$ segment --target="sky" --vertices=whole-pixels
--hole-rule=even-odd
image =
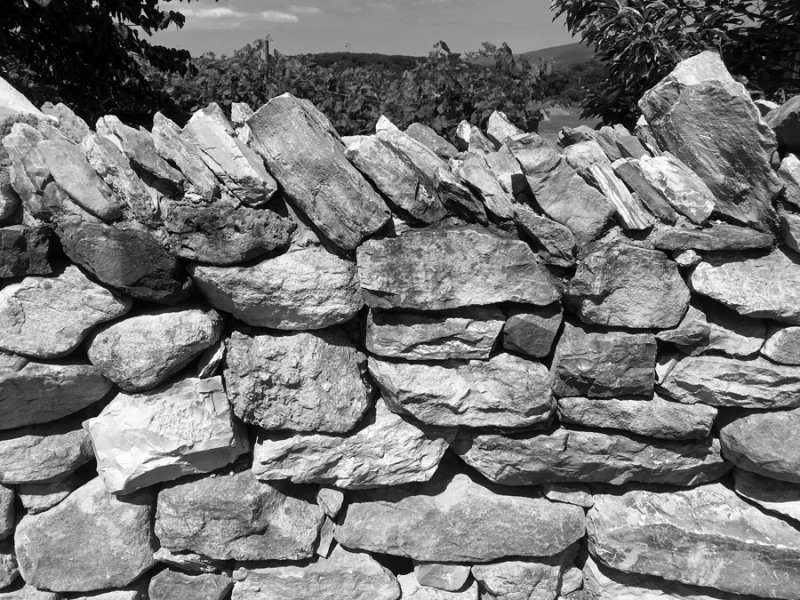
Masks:
[[[573,42],[562,23],[553,23],[548,0],[219,0],[199,0],[191,3],[171,4],[166,8],[182,12],[187,18],[185,27],[178,32],[174,28],[153,37],[154,43],[187,49],[195,55],[205,52],[228,53],[268,34],[272,37],[272,47],[285,54],[345,51],[394,54],[425,55],[437,41],[444,40],[454,53],[478,49],[484,40],[499,44],[505,41],[517,53]]]

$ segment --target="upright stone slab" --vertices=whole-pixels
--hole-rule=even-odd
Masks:
[[[508,139],[525,133],[524,131],[511,122],[507,115],[500,111],[493,111],[488,120],[487,125],[487,134],[497,145],[501,145]]]
[[[447,160],[454,157],[458,154],[458,150],[449,142],[439,135],[431,128],[425,125],[418,123],[412,123],[404,132],[433,151],[444,160]]]
[[[41,108],[43,113],[58,119],[58,128],[71,140],[76,143],[80,143],[85,137],[91,134],[91,130],[87,123],[71,109],[63,103],[53,104],[50,102],[45,102]]]
[[[536,253],[547,264],[558,267],[569,268],[575,265],[575,253],[576,240],[570,229],[552,220],[537,214],[529,207],[522,205],[515,205],[514,216],[514,221],[522,238],[529,242]]]
[[[4,539],[9,536],[13,532],[15,524],[14,513],[14,508],[15,494],[12,488],[0,485],[0,539]]]

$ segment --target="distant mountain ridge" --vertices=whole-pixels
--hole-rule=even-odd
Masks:
[[[518,55],[533,62],[545,61],[552,60],[557,68],[564,68],[576,64],[586,62],[592,59],[594,55],[592,49],[580,43],[572,43],[574,44],[561,45],[523,53]]]

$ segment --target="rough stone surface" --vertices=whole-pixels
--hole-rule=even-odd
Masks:
[[[503,329],[502,345],[505,349],[524,354],[532,357],[541,358],[549,355],[563,319],[563,309],[559,303],[555,303],[550,306],[536,309],[517,309],[510,314]]]
[[[162,546],[173,552],[194,552],[214,559],[259,560],[299,560],[312,556],[315,542],[325,514],[314,502],[314,491],[284,482],[267,483],[258,481],[249,469],[231,474],[221,473],[214,476],[184,480],[166,486],[158,495],[155,532]]]
[[[425,144],[421,143],[411,136],[401,131],[395,127],[394,129],[385,129],[377,132],[377,136],[382,140],[386,142],[394,149],[409,160],[423,173],[432,180],[436,171],[447,164],[435,152],[428,148]]]
[[[782,160],[777,172],[780,181],[785,187],[784,197],[788,202],[796,207],[800,208],[800,158],[794,154],[787,154]]]
[[[691,222],[699,225],[704,223],[708,220],[716,205],[713,193],[698,175],[693,172],[687,165],[668,152],[663,155],[651,158],[645,158],[639,161],[639,168],[646,181],[679,212],[687,217]]]
[[[430,149],[445,160],[455,157],[459,151],[449,142],[439,135],[431,128],[425,125],[418,123],[412,123],[406,130],[407,134]]]
[[[790,99],[775,109],[769,112],[765,120],[775,133],[778,143],[782,148],[790,152],[800,152],[800,96],[795,96]]]
[[[13,552],[13,545],[8,541],[0,542],[0,589],[6,588],[14,583],[19,578],[19,572],[17,562]]]
[[[185,367],[203,351],[217,342],[222,333],[224,322],[215,311],[201,308],[159,309],[127,318],[102,328],[90,338],[87,349],[89,360],[109,379],[113,381],[124,391],[135,392],[151,389]]]
[[[487,136],[498,145],[502,145],[508,138],[526,133],[524,131],[512,123],[506,114],[500,111],[494,111],[490,116],[487,123]]]
[[[189,271],[197,286],[212,305],[253,326],[293,330],[318,329],[347,322],[363,307],[355,264],[340,258],[321,248],[311,247],[262,261],[253,266],[221,267],[192,265]]]
[[[481,600],[556,600],[562,590],[562,578],[575,553],[572,548],[559,555],[549,559],[527,560],[506,560],[490,564],[472,566],[473,575],[480,585],[482,592]]]
[[[663,227],[656,229],[649,239],[657,249],[672,252],[691,249],[709,252],[769,248],[774,244],[774,238],[771,234],[759,232],[752,229],[721,223],[712,223],[708,228]]]
[[[14,501],[15,497],[14,490],[8,487],[0,485],[0,539],[6,538],[13,532],[14,526]]]
[[[38,514],[46,511],[57,505],[83,484],[83,479],[76,474],[74,474],[66,479],[45,483],[40,483],[22,484],[17,487],[18,496],[23,506],[26,510],[28,514]]]
[[[50,235],[46,229],[37,227],[29,227],[22,225],[12,225],[12,226],[0,228],[0,280],[10,278],[32,275],[50,275],[53,271],[49,258],[50,248]]]
[[[800,521],[800,484],[782,481],[762,476],[752,472],[736,468],[733,472],[736,493],[749,500],[756,503],[767,511],[788,517],[796,521]]]
[[[439,198],[450,214],[458,217],[468,222],[486,225],[488,221],[485,208],[481,202],[458,176],[452,173],[449,168],[441,167],[434,173],[434,184]]]
[[[800,566],[800,531],[779,519],[768,515],[741,499],[732,490],[716,483],[685,490],[620,489],[594,495],[595,504],[588,514],[589,550],[596,559],[613,568],[632,573],[651,575],[692,585],[711,587],[727,592],[775,598],[797,598],[797,583]]]
[[[541,486],[542,492],[547,499],[556,502],[561,502],[571,504],[585,508],[589,508],[593,505],[593,501],[590,488],[584,484],[566,483],[546,483]]]
[[[504,353],[495,356],[488,361],[453,362],[439,365],[421,363],[417,364],[390,362],[370,357],[369,372],[380,388],[387,405],[396,412],[409,415],[426,424],[447,427],[487,427],[524,428],[547,422],[551,419],[554,407],[547,368],[542,364]]]
[[[287,430],[311,432],[344,433],[352,429],[370,405],[370,393],[366,379],[366,357],[354,347],[344,331],[336,328],[310,333],[283,334],[276,332],[248,330],[234,331],[229,340],[227,354],[227,367],[224,372],[229,398],[236,414],[244,421],[269,430]]]
[[[786,327],[771,331],[764,344],[761,350],[761,354],[776,363],[788,365],[800,365],[800,327]]]
[[[512,196],[503,187],[484,159],[476,156],[469,156],[466,160],[460,163],[457,173],[467,185],[482,201],[488,212],[500,223],[513,220],[515,209]]]
[[[719,479],[730,469],[730,464],[722,460],[719,440],[675,441],[657,440],[618,433],[575,430],[561,428],[551,432],[512,438],[493,434],[476,434],[461,430],[453,448],[465,462],[492,481],[504,485],[536,485],[548,482],[605,482],[617,485],[630,481],[688,486]]]
[[[416,563],[414,566],[414,575],[419,585],[434,588],[441,590],[453,592],[459,591],[465,587],[470,577],[470,567],[466,565],[439,563]]]
[[[650,228],[655,221],[646,208],[643,202],[631,193],[620,178],[618,178],[610,164],[595,164],[588,168],[587,180],[600,190],[606,198],[616,209],[616,218],[625,231],[642,231]]]
[[[572,505],[551,502],[541,497],[525,497],[506,489],[479,483],[466,474],[440,472],[432,482],[377,490],[356,492],[350,495],[347,510],[336,530],[337,540],[345,547],[408,557],[421,562],[451,562],[484,563],[508,556],[524,557],[557,555],[584,535],[584,510]],[[492,515],[503,514],[503,520],[495,520]]]
[[[592,139],[571,144],[564,149],[563,154],[568,164],[581,174],[585,178],[588,174],[590,168],[595,165],[602,164],[610,165],[611,164],[605,152],[598,142]]]
[[[7,286],[0,290],[0,349],[5,351],[40,359],[51,359],[66,356],[78,347],[91,330],[100,323],[120,317],[131,309],[131,301],[116,294],[92,281],[75,266],[68,266],[62,273],[54,277],[28,277],[19,282]]]
[[[781,241],[788,247],[795,252],[800,252],[800,215],[783,212],[780,213],[781,233]]]
[[[514,220],[521,237],[530,243],[534,251],[547,264],[558,267],[569,268],[575,265],[575,238],[570,229],[552,220],[537,214],[531,209],[523,205],[515,205]]]
[[[151,579],[148,590],[149,600],[224,600],[234,585],[234,580],[224,575],[212,574],[190,575],[171,570],[164,570]]]
[[[413,600],[479,600],[479,591],[478,584],[475,582],[468,586],[465,585],[463,590],[451,591],[447,591],[422,585],[418,581],[416,577],[413,573],[410,573],[397,576],[402,592],[402,598]]]
[[[467,228],[462,229],[410,231],[397,238],[368,241],[358,249],[358,271],[364,299],[370,306],[378,308],[406,308],[428,310],[441,310],[473,305],[483,305],[505,301],[547,305],[559,299],[560,295],[549,275],[539,264],[530,248],[523,242],[501,238],[482,230]],[[420,262],[421,252],[427,258]]]
[[[190,552],[172,552],[162,546],[154,553],[154,558],[159,562],[184,572],[196,574],[209,573],[220,573],[230,568],[230,561],[213,559],[205,556]]]
[[[452,430],[433,428],[422,429],[390,411],[380,399],[373,412],[368,413],[359,427],[346,438],[321,435],[262,436],[255,445],[252,469],[256,476],[266,480],[289,479],[297,483],[319,483],[347,489],[360,489],[430,480],[436,470],[454,434]]]
[[[710,351],[718,351],[730,356],[750,356],[758,352],[764,342],[766,335],[766,328],[763,322],[757,319],[744,318],[733,311],[723,306],[706,303],[703,307],[710,329],[709,344],[705,350]]]
[[[169,481],[186,475],[211,472],[232,462],[241,454],[248,450],[248,443],[232,420],[231,410],[220,377],[206,379],[185,379],[150,392],[133,395],[120,394],[96,417],[87,421],[83,427],[90,433],[97,460],[97,469],[107,489],[114,494],[126,494],[162,481]]]
[[[27,583],[40,588],[58,591],[83,592],[126,586],[154,565],[153,553],[157,545],[151,529],[152,507],[152,495],[144,491],[119,500],[106,491],[100,479],[96,478],[74,492],[56,507],[42,514],[24,517],[15,531],[15,548],[21,574]]]
[[[615,173],[639,198],[652,213],[665,223],[673,224],[677,221],[679,216],[668,199],[666,191],[652,184],[645,175],[639,161],[630,158],[617,161],[612,164]]]

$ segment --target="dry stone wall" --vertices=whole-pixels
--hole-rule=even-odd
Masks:
[[[373,135],[340,138],[325,116],[305,101],[286,94],[256,110],[237,104],[231,123],[216,104],[197,112],[183,129],[159,113],[151,131],[131,128],[110,115],[91,128],[63,105],[36,107],[0,80],[0,600],[303,600],[695,600],[800,599],[800,171],[797,98],[780,107],[755,105],[713,52],[686,60],[640,100],[643,117],[634,134],[621,127],[561,131],[558,146],[516,128],[497,112],[485,131],[463,122],[452,145],[421,124],[402,131],[383,117]]]

